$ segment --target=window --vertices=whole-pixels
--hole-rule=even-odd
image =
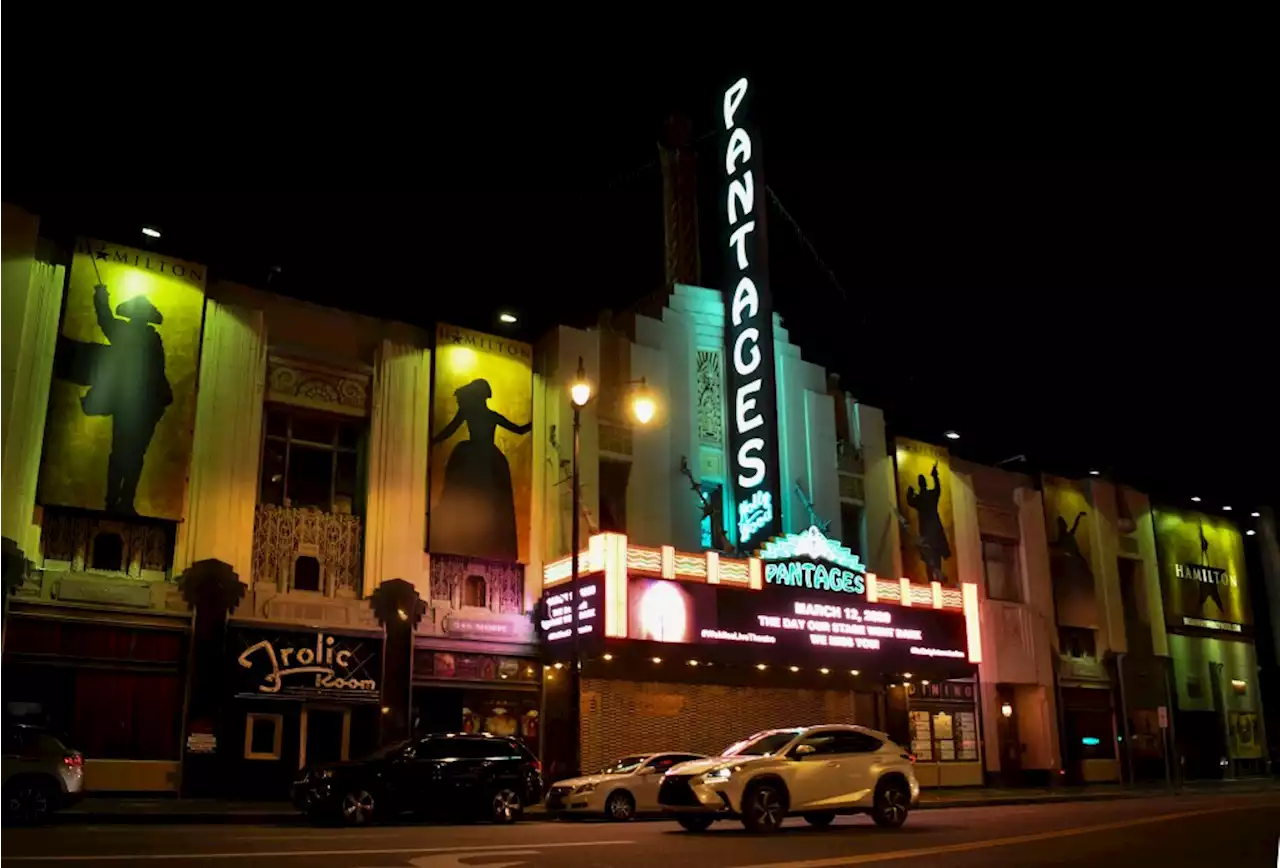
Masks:
[[[627,490],[631,466],[630,462],[601,459],[599,463],[599,527],[602,532],[612,531],[622,533],[626,533],[627,503]]]
[[[675,765],[684,762],[697,758],[697,757],[686,755],[664,755],[650,760],[645,766],[655,769],[659,773],[663,773]]]
[[[349,514],[356,511],[359,488],[362,422],[279,408],[268,408],[265,427],[259,499],[261,503],[292,507],[309,507],[328,512]]]
[[[464,579],[462,605],[467,606],[485,608],[487,604],[486,581],[482,575],[469,575]]]
[[[303,555],[295,558],[293,587],[295,590],[312,591],[321,591],[320,565],[318,559],[312,556]]]
[[[1091,628],[1059,627],[1059,634],[1060,651],[1064,656],[1078,658],[1096,658],[1095,632]]]
[[[283,716],[275,714],[248,713],[246,717],[244,758],[251,760],[278,760],[281,756],[281,746],[283,726]]]
[[[840,541],[854,553],[860,555],[862,547],[861,543],[862,535],[863,511],[862,507],[854,503],[842,500],[840,504]]]
[[[104,531],[96,535],[93,542],[91,569],[107,571],[121,571],[123,567],[123,540],[119,533]]]
[[[988,537],[982,537],[982,554],[987,593],[988,599],[1021,602],[1022,596],[1020,571],[1018,565],[1018,546],[1016,542]]]
[[[879,749],[882,743],[873,737],[856,731],[825,731],[808,736],[802,743],[815,748],[813,755],[840,755],[872,752]]]

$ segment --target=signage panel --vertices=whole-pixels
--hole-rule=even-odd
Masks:
[[[344,636],[320,631],[283,631],[237,630],[232,632],[233,666],[236,695],[243,698],[329,699],[345,702],[379,702],[382,638]]]
[[[538,620],[539,637],[545,642],[554,643],[572,639],[575,624],[579,635],[583,637],[603,635],[603,615],[605,602],[602,579],[598,574],[588,578],[579,578],[579,598],[575,606],[573,583],[564,583],[548,590],[541,603]]]
[[[724,293],[727,318],[725,330],[730,419],[730,484],[735,495],[734,514],[738,549],[746,553],[781,531],[781,512],[772,298],[768,282],[765,192],[760,141],[755,125],[754,88],[744,77],[725,90],[722,100],[724,175],[721,245],[724,258]]]

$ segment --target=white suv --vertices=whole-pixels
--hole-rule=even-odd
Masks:
[[[732,746],[717,758],[682,763],[666,772],[660,785],[658,800],[663,809],[674,814],[683,829],[702,832],[721,816],[739,817],[749,831],[764,832],[777,831],[786,816],[801,815],[814,826],[827,826],[838,813],[870,813],[877,826],[899,828],[920,797],[910,755],[883,733],[853,725],[824,725],[764,731]]]

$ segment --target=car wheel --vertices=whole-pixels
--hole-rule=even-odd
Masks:
[[[815,812],[803,814],[804,818],[810,825],[816,827],[825,827],[831,825],[835,818],[835,812]]]
[[[623,822],[629,821],[635,817],[635,802],[630,793],[625,790],[617,790],[610,795],[605,806],[605,811],[608,818],[614,821]]]
[[[342,822],[348,825],[368,825],[374,818],[376,806],[374,797],[368,790],[356,788],[350,791],[344,795],[340,804],[340,814]]]
[[[520,818],[522,811],[522,805],[519,795],[513,790],[509,788],[503,788],[494,792],[490,802],[490,818],[494,823],[503,824],[513,823]]]
[[[781,787],[773,783],[766,782],[754,785],[749,788],[743,800],[742,815],[743,826],[749,831],[760,833],[771,833],[777,831],[782,825],[786,812],[786,800],[784,792]]]
[[[20,778],[10,783],[5,789],[5,819],[20,825],[37,825],[45,821],[52,808],[53,792],[51,785],[37,778]]]
[[[902,826],[908,815],[910,803],[910,794],[905,784],[898,781],[881,781],[876,790],[871,814],[875,823],[882,828],[898,828]]]
[[[705,832],[711,826],[714,821],[712,817],[696,814],[690,815],[681,815],[677,817],[678,824],[685,830],[691,832]]]

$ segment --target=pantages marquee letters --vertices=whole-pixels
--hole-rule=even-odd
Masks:
[[[760,557],[763,562],[765,584],[859,595],[866,594],[865,579],[866,569],[857,555],[837,541],[827,538],[817,527],[811,526],[806,532],[771,539],[761,548]]]
[[[782,530],[776,421],[776,393],[772,303],[768,285],[765,222],[765,190],[758,135],[753,136],[751,85],[742,77],[723,94],[725,193],[724,273],[727,314],[726,343],[731,400],[730,475],[734,491],[738,550],[747,552]]]

